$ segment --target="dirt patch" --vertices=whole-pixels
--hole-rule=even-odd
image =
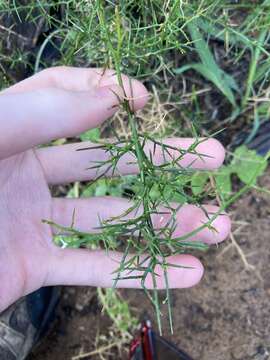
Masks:
[[[195,359],[206,360],[263,360],[270,359],[270,248],[269,244],[270,232],[270,196],[253,192],[246,197],[242,198],[232,210],[236,232],[235,237],[250,264],[254,265],[256,270],[246,270],[244,265],[235,247],[228,241],[217,249],[213,248],[202,258],[207,270],[203,280],[197,287],[190,289],[173,291],[174,319],[175,335],[170,335],[169,328],[164,320],[164,335],[191,354]],[[108,328],[111,322],[106,316],[101,314],[101,309],[98,303],[95,289],[69,287],[64,289],[54,329],[29,358],[31,360],[62,360],[70,359],[81,352],[87,352],[94,349],[96,337],[100,334],[108,335]],[[141,291],[126,290],[121,293],[127,298],[139,317],[148,316],[154,320],[154,312]],[[270,172],[261,181],[262,185],[270,189]],[[113,354],[105,359],[119,359],[119,355]],[[122,354],[121,358],[125,359],[126,355]]]

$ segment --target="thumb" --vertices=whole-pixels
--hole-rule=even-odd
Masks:
[[[75,136],[86,130],[97,126],[116,112],[118,108],[119,102],[123,97],[123,91],[119,85],[106,85],[108,86],[98,87],[89,91],[68,91],[56,88],[52,88],[42,89],[25,93],[7,94],[0,95],[0,106],[1,110],[0,119],[0,159],[7,157],[26,150],[34,146],[49,142],[58,138]],[[147,98],[147,92],[143,85],[135,79],[132,83],[132,106],[136,109],[144,106]]]

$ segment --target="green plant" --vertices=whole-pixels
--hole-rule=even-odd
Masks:
[[[269,54],[269,0],[235,3],[225,0],[202,0],[196,1],[170,0],[140,1],[129,0],[117,2],[120,20],[125,32],[122,41],[121,61],[119,65],[124,73],[144,79],[157,87],[159,93],[163,92],[165,97],[170,91],[170,86],[176,82],[174,70],[178,68],[177,84],[185,83],[184,87],[174,87],[173,101],[177,101],[186,95],[185,91],[202,91],[204,84],[196,74],[209,81],[210,89],[216,88],[220,90],[219,106],[222,107],[223,100],[232,104],[233,110],[229,107],[219,115],[214,131],[223,127],[222,121],[235,120],[244,114],[246,123],[253,122],[253,136],[260,126],[261,114],[253,115],[258,103],[252,99],[265,98],[270,69]],[[44,67],[61,64],[84,66],[112,66],[109,62],[104,65],[106,55],[98,15],[98,2],[82,0],[30,0],[26,2],[2,0],[0,4],[0,20],[11,17],[15,22],[11,25],[4,22],[0,29],[4,36],[0,40],[1,51],[0,58],[0,78],[2,87],[15,82],[14,77],[10,69],[27,68],[28,72],[37,71]],[[5,45],[6,39],[21,40],[19,21],[34,24],[40,29],[40,23],[44,24],[45,33],[41,34],[41,43],[33,52],[20,50],[16,46]],[[201,94],[199,103],[200,112],[196,113],[192,102],[182,108],[178,105],[177,116],[183,118],[196,119],[203,128],[203,122],[215,115],[215,106],[210,105],[211,116],[207,105],[209,100],[207,92]],[[102,5],[106,10],[106,20],[111,27],[114,23],[116,2],[103,0]],[[117,32],[111,32],[111,42],[117,44]],[[47,58],[46,54],[51,48],[57,56]],[[194,55],[200,58],[200,62],[194,62]],[[28,37],[23,36],[24,41],[30,41]],[[212,94],[214,104],[216,93]],[[35,56],[34,66],[32,60]]]
[[[138,327],[138,321],[135,316],[131,312],[128,302],[120,295],[120,292],[114,289],[102,289],[98,288],[97,291],[98,300],[102,307],[102,311],[109,317],[112,323],[110,327],[109,327],[104,334],[104,329],[101,329],[101,333],[98,332],[95,343],[95,349],[89,352],[81,353],[71,358],[74,360],[79,360],[92,358],[94,356],[98,356],[102,360],[107,359],[111,354],[112,349],[118,350],[118,356],[122,358],[123,357],[122,350],[124,348],[128,349],[133,336],[133,334]]]
[[[129,305],[121,296],[117,290],[113,289],[102,289],[98,288],[98,294],[99,300],[103,308],[103,309],[113,322],[113,328],[121,337],[123,342],[129,342],[132,338],[132,333],[138,326],[138,320],[131,314]]]
[[[92,165],[98,172],[99,187],[104,186],[102,191],[106,191],[106,180],[99,180],[102,176],[106,175],[109,170],[114,174],[121,157],[128,153],[134,155],[138,164],[139,175],[133,178],[133,204],[124,214],[102,222],[99,228],[102,234],[86,234],[79,232],[72,227],[64,229],[58,225],[52,224],[62,230],[67,231],[78,246],[98,246],[101,242],[105,249],[114,249],[124,245],[124,255],[115,274],[115,285],[123,279],[140,279],[142,287],[155,308],[160,332],[161,332],[161,313],[160,306],[161,302],[157,289],[157,277],[156,270],[157,266],[161,266],[166,283],[166,294],[163,302],[167,303],[171,329],[173,331],[169,285],[167,277],[167,270],[169,266],[174,266],[167,261],[168,256],[185,252],[189,249],[197,249],[204,250],[208,247],[202,243],[189,241],[190,237],[204,228],[209,227],[218,215],[217,213],[207,222],[192,232],[181,237],[173,237],[175,227],[176,213],[183,203],[191,203],[199,205],[200,197],[189,195],[190,183],[192,173],[190,169],[184,169],[179,163],[187,153],[203,156],[195,150],[199,144],[207,139],[200,140],[194,128],[193,129],[194,142],[186,151],[169,145],[146,133],[138,133],[136,121],[136,116],[133,112],[123,86],[121,75],[122,63],[126,50],[125,43],[126,33],[119,9],[116,5],[113,21],[107,20],[107,12],[102,1],[96,1],[98,20],[99,18],[100,36],[104,44],[104,54],[107,64],[111,64],[115,69],[119,84],[125,95],[121,103],[126,114],[131,134],[129,140],[118,138],[113,142],[99,144],[81,149],[81,151],[90,150],[94,148],[102,148],[111,155],[109,160]],[[157,229],[153,223],[153,216],[164,213],[170,214],[170,219],[165,225]],[[250,181],[244,188],[224,201],[220,213],[239,196],[251,186]],[[153,160],[156,150],[161,149],[163,156],[163,164],[156,164]],[[148,276],[152,277],[153,291],[149,291],[144,284]],[[178,201],[180,206],[176,207],[171,205],[171,200]],[[152,150],[146,152],[146,144],[151,145]],[[127,217],[132,213],[136,213],[135,217]],[[124,235],[125,239],[124,244],[120,240]],[[173,150],[174,156],[170,155]]]
[[[237,85],[234,79],[219,67],[214,58],[211,52],[207,43],[203,38],[203,36],[200,32],[198,26],[197,19],[196,19],[189,22],[187,26],[192,40],[194,44],[196,50],[200,58],[201,63],[196,63],[185,65],[175,70],[175,74],[181,74],[188,70],[193,69],[199,73],[208,80],[214,83],[214,84],[226,97],[235,109],[237,107],[234,92],[239,90]]]
[[[212,174],[208,172],[202,173],[198,172],[193,175],[191,181],[192,191],[195,196],[207,192],[207,188],[209,188],[211,179],[214,179],[215,192],[223,203],[233,194],[232,185],[232,175],[236,175],[242,183],[246,186],[258,188],[256,185],[258,179],[265,171],[268,165],[268,160],[270,156],[270,152],[264,157],[256,154],[256,150],[250,150],[244,145],[237,148],[231,155],[231,159],[230,163],[224,166],[216,172]]]

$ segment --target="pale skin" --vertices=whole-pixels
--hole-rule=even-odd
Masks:
[[[112,71],[60,67],[46,70],[5,90],[0,93],[0,279],[1,283],[0,296],[0,312],[18,299],[43,286],[60,285],[79,285],[109,287],[113,284],[114,272],[121,258],[121,253],[112,252],[108,254],[102,250],[91,251],[82,249],[63,249],[53,245],[53,230],[49,225],[42,223],[41,219],[48,219],[65,226],[70,226],[74,209],[76,210],[75,229],[92,232],[94,227],[98,226],[100,217],[104,219],[120,214],[130,207],[130,202],[124,199],[108,197],[104,198],[76,199],[52,198],[48,186],[52,184],[60,184],[93,179],[96,172],[86,169],[92,161],[103,160],[106,156],[102,150],[84,151],[75,151],[79,148],[90,144],[73,144],[50,147],[37,147],[58,138],[71,137],[91,128],[98,126],[117,111],[119,99],[123,94]],[[197,258],[188,254],[173,256],[169,262],[191,268],[169,268],[169,283],[172,288],[185,288],[193,286],[201,280],[203,273],[203,266]],[[210,156],[203,159],[194,159],[194,155],[186,155],[181,165],[202,169],[217,169],[224,161],[224,150],[221,144],[212,138],[199,145],[199,152]],[[185,205],[178,212],[178,224],[175,235],[179,236],[195,229],[208,220],[204,212],[195,206]],[[216,232],[205,229],[193,237],[194,241],[202,241],[212,244],[225,240],[230,230],[230,221],[227,215],[219,215],[213,222]],[[128,97],[133,97],[131,106],[137,110],[144,106],[148,98],[147,90],[141,83],[123,76],[125,91]],[[126,157],[120,162],[118,170],[121,174],[136,173],[137,167],[128,163],[130,159]],[[175,138],[166,140],[178,147],[187,148],[194,140]],[[135,279],[122,281],[117,284],[122,287],[140,288],[140,282]],[[155,269],[160,275],[158,282],[159,289],[165,286],[161,269]],[[204,205],[210,214],[217,212],[218,207]],[[157,151],[155,161],[162,161],[161,153]],[[147,279],[146,285],[151,288],[151,280]],[[157,223],[164,221],[156,218]]]

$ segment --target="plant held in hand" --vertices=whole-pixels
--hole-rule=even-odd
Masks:
[[[132,87],[130,82],[130,96],[126,93],[121,73],[121,49],[124,35],[124,31],[121,26],[121,21],[116,6],[115,21],[115,29],[110,29],[107,24],[103,7],[100,2],[98,10],[100,25],[108,57],[107,62],[113,64],[118,81],[119,87],[112,91],[125,111],[131,134],[130,139],[121,139],[115,133],[115,140],[105,143],[94,144],[77,149],[81,152],[102,151],[106,154],[104,161],[92,162],[88,169],[96,172],[95,182],[104,176],[116,176],[120,174],[119,167],[124,164],[130,173],[138,172],[138,176],[132,178],[132,194],[128,205],[123,212],[105,219],[100,218],[100,226],[90,233],[79,232],[74,226],[76,213],[70,227],[63,227],[51,222],[50,224],[72,237],[74,245],[92,247],[103,245],[106,250],[124,249],[123,255],[114,272],[114,286],[124,280],[139,281],[156,310],[158,324],[161,333],[161,301],[158,292],[158,288],[166,288],[165,298],[162,303],[167,303],[171,328],[173,332],[172,317],[172,310],[169,288],[175,285],[169,282],[168,269],[190,267],[184,263],[175,262],[174,257],[193,249],[206,250],[207,246],[203,240],[203,232],[207,227],[216,241],[220,241],[213,223],[224,209],[210,211],[199,203],[202,198],[192,195],[190,183],[194,169],[210,169],[220,166],[223,156],[216,160],[214,156],[207,155],[201,149],[205,148],[204,143],[211,144],[221,154],[223,150],[218,142],[204,138],[200,139],[193,128],[194,139],[183,139],[180,147],[176,139],[160,140],[147,133],[139,133],[137,127],[136,114],[134,113]],[[179,228],[179,218],[189,217],[187,204],[195,205],[205,217],[205,221],[189,231]],[[118,41],[116,46],[111,41],[110,31],[117,31]],[[220,238],[224,239],[224,234],[220,234]],[[69,244],[61,238],[62,243]]]

